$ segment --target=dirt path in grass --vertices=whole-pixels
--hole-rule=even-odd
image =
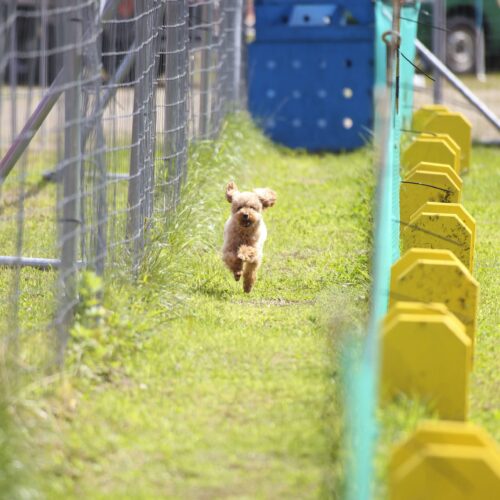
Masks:
[[[238,120],[226,129],[214,155],[207,161],[205,152],[193,155],[191,185],[185,196],[186,203],[165,248],[166,235],[160,234],[155,243],[160,250],[151,254],[139,285],[116,284],[108,292],[106,326],[87,334],[114,352],[102,359],[86,339],[76,339],[70,352],[66,381],[44,394],[44,415],[31,419],[31,434],[38,447],[36,485],[50,498],[307,498],[340,496],[342,472],[339,460],[341,424],[336,354],[340,350],[339,325],[352,329],[362,318],[366,307],[369,218],[371,191],[370,152],[364,151],[343,155],[311,156],[287,152],[268,143],[244,120]],[[221,263],[219,255],[223,224],[230,208],[224,198],[224,184],[233,177],[242,189],[270,186],[278,192],[278,204],[266,213],[269,236],[257,285],[251,294],[246,296]]]

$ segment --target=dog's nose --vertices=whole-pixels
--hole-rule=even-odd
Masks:
[[[246,221],[249,219],[249,215],[246,213],[244,213],[243,216],[243,220]]]

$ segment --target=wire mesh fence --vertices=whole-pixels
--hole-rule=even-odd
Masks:
[[[0,0],[0,313],[1,353],[27,368],[62,358],[78,297],[78,276],[86,268],[111,281],[117,272],[133,276],[138,273],[151,230],[155,225],[168,223],[181,198],[181,188],[188,174],[190,144],[216,138],[227,112],[234,110],[242,100],[242,20],[243,0],[22,0],[14,1]]]

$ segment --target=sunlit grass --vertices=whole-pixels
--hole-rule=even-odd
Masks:
[[[369,149],[346,155],[307,155],[272,146],[246,119],[236,118],[227,125],[219,142],[198,144],[191,153],[189,182],[176,216],[153,232],[138,284],[123,277],[107,285],[104,311],[91,306],[81,312],[69,352],[64,381],[25,389],[30,398],[38,401],[35,414],[29,407],[22,410],[28,440],[38,451],[33,458],[39,489],[51,498],[87,497],[98,498],[169,496],[179,498],[235,496],[258,497],[339,497],[342,490],[342,406],[337,355],[341,347],[340,327],[355,330],[363,322],[367,303],[370,215],[372,189],[371,156]],[[224,184],[233,178],[243,190],[266,185],[278,191],[278,204],[265,215],[269,231],[263,266],[253,293],[246,296],[219,259],[223,224],[230,210],[224,196]]]
[[[48,498],[153,498],[157,497],[340,498],[343,484],[342,447],[343,424],[338,355],[343,344],[339,331],[357,331],[364,322],[367,306],[373,177],[371,153],[368,149],[345,155],[308,155],[271,145],[245,118],[232,118],[218,142],[197,144],[191,151],[189,181],[177,212],[153,228],[138,282],[125,272],[110,274],[105,289],[104,309],[91,300],[100,290],[99,280],[82,285],[92,292],[80,310],[63,375],[34,377],[20,392],[15,409],[22,436],[18,458],[30,471],[30,484]],[[500,440],[497,361],[499,357],[498,260],[500,192],[497,149],[474,148],[474,166],[464,180],[464,205],[478,222],[475,275],[481,285],[480,312],[475,365],[471,388],[471,418]],[[266,213],[269,236],[257,285],[251,295],[245,295],[219,260],[223,223],[230,209],[223,195],[226,181],[234,179],[243,190],[266,185],[278,191],[278,204]],[[433,411],[421,403],[405,400],[380,410],[381,435],[377,464],[382,497],[387,457],[393,445]],[[36,323],[42,312],[49,317],[42,294],[52,275],[35,271],[29,283],[34,295],[25,299],[32,312],[22,314],[22,321]],[[43,206],[53,194],[48,188],[32,199]]]

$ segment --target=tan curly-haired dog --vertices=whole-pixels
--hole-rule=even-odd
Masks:
[[[231,215],[225,224],[224,231],[223,260],[238,282],[243,274],[243,288],[246,293],[250,292],[256,280],[257,272],[262,260],[264,243],[267,237],[267,229],[262,217],[263,210],[273,206],[276,200],[276,194],[273,190],[266,188],[258,188],[250,192],[240,192],[234,182],[229,182],[226,189],[226,198],[231,204]]]

